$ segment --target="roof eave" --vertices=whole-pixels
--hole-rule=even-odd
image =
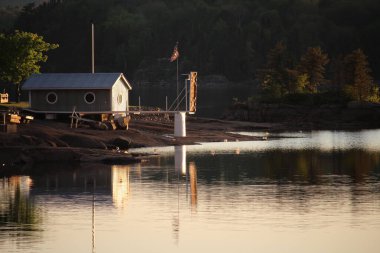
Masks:
[[[121,73],[119,78],[121,78],[126,84],[128,89],[131,90],[132,90],[132,86],[131,85],[126,78],[123,73]]]

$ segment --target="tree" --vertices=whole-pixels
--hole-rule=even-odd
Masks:
[[[320,47],[309,47],[306,53],[301,57],[300,62],[298,68],[300,73],[308,75],[308,83],[305,88],[310,92],[315,94],[318,90],[318,86],[324,81],[325,67],[329,63],[328,55],[323,52]]]
[[[287,84],[288,82],[288,90],[290,94],[301,93],[305,93],[306,87],[307,87],[311,84],[309,82],[309,78],[308,74],[305,74],[299,73],[299,71],[292,69],[287,69],[288,79]]]
[[[7,35],[0,33],[0,80],[12,83],[16,85],[18,100],[20,95],[20,83],[34,73],[39,73],[40,69],[40,63],[47,61],[48,57],[45,53],[52,49],[58,48],[58,44],[51,44],[44,41],[43,37],[37,35],[37,34],[26,32],[16,30],[14,33]]]
[[[282,42],[278,42],[268,53],[267,57],[267,61],[266,68],[258,72],[261,80],[261,85],[264,91],[265,91],[271,96],[275,98],[283,97],[287,93],[289,92],[289,72],[290,58],[288,54],[286,45]]]
[[[373,84],[373,79],[371,75],[371,70],[366,56],[361,49],[357,49],[350,54],[346,56],[344,60],[345,74],[345,90],[348,96],[352,99],[358,101],[363,101],[378,102],[379,100],[378,88]]]

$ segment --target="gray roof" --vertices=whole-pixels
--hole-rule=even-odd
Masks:
[[[127,88],[131,90],[131,86],[122,73],[45,73],[43,74],[33,74],[22,86],[22,90],[35,90],[58,89],[111,89],[115,82],[121,78]]]

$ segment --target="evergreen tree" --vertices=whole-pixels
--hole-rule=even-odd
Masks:
[[[260,71],[259,76],[261,80],[261,85],[264,91],[266,91],[270,96],[278,98],[283,96],[290,91],[288,86],[289,80],[289,76],[288,67],[290,64],[290,59],[288,54],[286,45],[282,42],[278,42],[275,47],[270,50],[267,56],[267,61],[266,68]]]
[[[325,71],[325,67],[329,61],[328,55],[323,52],[320,47],[309,47],[306,52],[301,58],[298,68],[300,73],[308,75],[308,83],[306,87],[305,87],[309,92],[314,93],[318,92],[318,87],[324,80]]]
[[[365,101],[378,102],[379,98],[378,89],[374,86],[368,61],[366,56],[361,49],[357,49],[350,54],[346,56],[344,60],[345,70],[345,90],[348,96],[352,99],[358,101]]]

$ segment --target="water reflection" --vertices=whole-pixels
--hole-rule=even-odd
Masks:
[[[176,146],[174,147],[175,151],[175,166],[176,170],[180,171],[182,175],[186,175],[187,171],[186,158],[186,153],[187,147],[184,145],[180,146]]]
[[[113,202],[115,207],[120,208],[125,208],[127,205],[128,200],[130,193],[130,166],[126,165],[122,166],[113,165],[111,169],[112,175],[112,196]]]
[[[380,153],[376,152],[366,152],[362,150],[358,150],[327,152],[322,152],[314,150],[290,151],[273,150],[267,152],[252,154],[243,153],[238,155],[234,154],[230,154],[216,155],[217,159],[212,159],[208,156],[201,156],[197,157],[197,163],[204,165],[201,175],[203,179],[210,183],[218,181],[229,182],[240,184],[275,183],[299,183],[322,184],[328,183],[328,175],[348,175],[353,183],[357,183],[365,181],[369,174],[380,171]],[[224,169],[220,169],[220,164],[222,164]],[[215,160],[219,161],[216,164]]]
[[[189,165],[190,184],[191,199],[191,203],[192,211],[195,212],[196,212],[197,202],[197,169],[195,163],[196,162],[190,162]]]
[[[238,153],[236,154],[259,152],[265,152],[273,150],[287,151],[314,150],[325,152],[353,150],[361,150],[371,152],[380,152],[380,129],[375,130],[365,130],[353,132],[341,131],[323,131],[301,132],[269,133],[265,132],[239,132],[239,134],[262,137],[263,136],[270,136],[267,140],[258,141],[226,142],[222,142],[200,143],[203,145],[195,145],[187,146],[187,152],[208,155]],[[130,152],[142,153],[151,152],[163,154],[169,154],[173,152],[173,147],[156,147],[152,148],[131,149]]]
[[[193,208],[196,207],[197,201],[197,170],[195,161],[191,161],[187,164],[187,148],[186,144],[181,146],[176,146],[174,147],[174,151],[175,167],[176,171],[182,175],[182,177],[185,177],[186,193],[187,197],[190,194],[190,200],[191,199],[190,203]],[[190,193],[189,192],[189,186],[190,188]]]
[[[8,178],[0,178],[0,242],[2,242],[5,238],[10,237],[13,242],[20,243],[25,240],[25,236],[29,238],[28,240],[32,240],[40,237],[40,225],[42,222],[41,216],[34,200],[34,196],[30,196],[30,190],[33,183],[29,176],[13,176]]]
[[[172,227],[173,227],[173,236],[177,245],[179,241],[180,225],[180,200],[181,196],[180,193],[180,189],[183,185],[181,183],[181,179],[185,180],[186,199],[190,196],[190,204],[192,213],[196,213],[197,203],[197,171],[196,166],[194,161],[187,163],[187,148],[186,144],[181,146],[174,146],[174,165],[177,176],[177,199],[178,203],[177,208],[178,212],[174,215]],[[190,191],[188,190],[190,186]]]
[[[281,149],[273,148],[258,152],[248,152],[244,145],[236,146],[233,142],[230,149],[218,149],[216,144],[209,149],[205,144],[200,152],[192,146],[171,147],[161,156],[152,158],[139,165],[116,166],[100,165],[82,165],[77,168],[66,168],[40,171],[29,176],[0,178],[0,252],[117,252],[121,250],[136,252],[154,252],[163,249],[167,252],[203,252],[207,246],[218,252],[238,251],[243,252],[278,252],[277,243],[288,246],[291,252],[324,252],[327,245],[338,249],[333,252],[360,252],[360,245],[366,245],[366,252],[377,253],[380,227],[380,152],[366,149],[334,149],[330,150],[310,149]],[[266,145],[279,142],[263,141]],[[13,235],[8,232],[18,229]],[[28,230],[33,223],[34,230]],[[25,235],[19,236],[21,230]]]
[[[30,188],[32,184],[32,179],[28,176],[15,176],[8,178],[0,178],[0,226],[2,226],[14,223],[23,226],[28,227],[28,229],[35,229],[39,221],[39,218],[35,208],[33,200],[30,196]]]

